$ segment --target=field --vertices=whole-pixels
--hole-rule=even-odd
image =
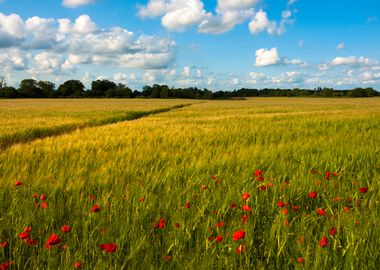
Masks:
[[[107,269],[377,269],[380,264],[379,192],[380,182],[380,99],[253,98],[239,101],[137,100],[64,100],[48,101],[38,100],[0,101],[0,138],[24,133],[20,144],[8,138],[0,154],[0,264],[5,270],[8,262],[12,269]],[[73,124],[80,128],[63,129],[60,133],[37,137],[25,131],[33,128],[56,129],[65,124]],[[145,112],[166,108],[171,108],[130,122],[124,115],[135,111]],[[97,119],[94,126],[86,124],[92,119]],[[185,103],[190,106],[172,108]]]

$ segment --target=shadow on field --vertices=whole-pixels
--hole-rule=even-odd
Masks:
[[[91,120],[83,123],[73,124],[68,124],[60,126],[52,127],[38,127],[29,129],[0,137],[0,149],[5,149],[10,147],[13,145],[21,143],[25,143],[44,138],[49,137],[57,136],[70,133],[74,131],[91,127],[96,127],[126,121],[130,121],[135,120],[152,115],[166,112],[177,109],[192,105],[190,104],[181,104],[172,107],[152,110],[148,111],[136,111],[126,112],[125,115],[97,120]]]

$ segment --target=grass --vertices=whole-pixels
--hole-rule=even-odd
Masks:
[[[71,133],[10,147],[0,153],[0,214],[0,242],[7,241],[10,245],[0,250],[0,260],[12,262],[16,269],[72,269],[75,262],[81,261],[84,269],[248,269],[377,269],[379,261],[379,186],[380,172],[379,153],[380,99],[305,99],[267,98],[242,101],[209,101],[131,121],[78,130]],[[32,226],[31,237],[37,240],[37,245],[29,246],[18,236],[28,226]],[[60,245],[47,249],[43,246],[53,232],[62,238]],[[99,244],[116,243],[118,247],[115,253],[99,252]],[[42,200],[31,197],[34,193],[47,195],[48,208],[41,208]],[[238,230],[245,230],[245,238],[234,242],[231,235]],[[154,228],[161,217],[165,220],[165,228]],[[60,231],[65,223],[73,229],[65,234]],[[262,182],[254,176],[255,170],[262,170]],[[321,237],[327,237],[327,247],[320,247]],[[245,245],[245,253],[236,254],[236,249]],[[97,203],[101,212],[94,213],[90,210]],[[250,205],[251,211],[242,211],[242,205]],[[311,191],[318,193],[315,199],[308,197]],[[324,216],[317,213],[318,207],[327,212]],[[242,194],[248,192],[250,197],[243,202]],[[14,187],[15,180],[20,180],[25,184]],[[360,187],[368,187],[368,193],[359,192]],[[224,237],[219,243],[212,239],[217,236]],[[330,235],[331,228],[336,228],[337,234]],[[284,209],[277,205],[280,201],[285,203]],[[324,179],[327,171],[331,172],[329,179]],[[247,217],[246,223],[241,222],[244,213]],[[224,226],[215,226],[224,221]]]

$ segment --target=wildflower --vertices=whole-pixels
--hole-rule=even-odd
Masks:
[[[51,248],[49,247],[59,244],[61,240],[59,236],[55,234],[52,234],[45,244],[46,249],[47,248]]]
[[[88,196],[90,197],[90,200],[95,200],[95,196],[93,195]]]
[[[0,264],[0,270],[8,270],[11,266],[11,264],[13,264],[12,260],[11,262],[7,262]]]
[[[117,245],[114,243],[110,243],[108,244],[100,244],[99,247],[100,250],[104,250],[108,253],[112,253],[116,252],[117,248]]]
[[[167,255],[162,258],[166,261],[171,261],[172,260],[172,256]]]
[[[32,231],[32,227],[28,226],[30,227],[25,228],[24,232],[28,232]]]
[[[61,230],[63,233],[67,233],[71,231],[71,227],[67,225],[63,225],[61,229]]]
[[[299,211],[300,209],[300,207],[298,206],[294,206],[292,207],[293,211]]]
[[[191,206],[190,202],[186,202],[185,204],[185,208],[188,209],[191,207]]]
[[[335,177],[339,176],[340,175],[336,172],[334,172],[333,175]]]
[[[322,208],[318,208],[317,211],[318,214],[322,216],[325,216],[326,214],[326,213]]]
[[[324,179],[329,180],[330,178],[331,174],[328,170],[326,173],[325,171]]]
[[[225,225],[225,223],[224,222],[220,222],[216,224],[216,227],[224,227]]]
[[[237,205],[236,203],[232,203],[230,206],[230,208],[234,209],[235,207],[236,209]]]
[[[49,202],[45,201],[41,203],[41,207],[44,209],[46,209],[48,207],[48,203]]]
[[[213,175],[210,177],[214,180],[217,178],[215,177],[217,176]]]
[[[47,196],[44,194],[43,193],[40,197],[40,200],[43,200],[41,201],[46,200]]]
[[[283,209],[282,212],[285,216],[286,215],[289,213],[288,209]]]
[[[251,212],[251,207],[247,205],[243,205],[242,208],[242,210],[246,211]]]
[[[298,258],[297,259],[298,263],[304,263],[304,258],[300,257]]]
[[[218,237],[217,235],[215,239],[217,243],[219,243],[223,240],[223,236],[218,235]]]
[[[246,192],[244,192],[242,196],[242,200],[247,200],[250,196],[250,194]]]
[[[315,199],[317,195],[317,192],[310,192],[309,195],[310,198]]]
[[[344,206],[343,209],[346,213],[350,211],[350,207],[346,206]]]
[[[138,201],[142,203],[145,202],[145,198],[143,197],[139,198]]]
[[[30,246],[36,245],[37,244],[37,240],[33,239],[26,239],[25,242]]]
[[[203,190],[207,189],[207,186],[206,185],[202,185],[201,188]]]
[[[81,261],[78,261],[74,263],[74,267],[75,269],[79,269],[83,266],[82,265]]]
[[[176,228],[180,228],[181,225],[179,223],[175,223],[174,225]]]
[[[267,185],[263,185],[261,186],[259,192],[260,190],[265,191],[267,187],[265,186]]]
[[[32,194],[32,198],[33,197],[37,199],[38,198],[38,194],[34,193],[36,194]]]
[[[282,201],[280,201],[276,204],[278,204],[278,206],[282,208],[285,207],[285,203]]]
[[[330,229],[329,232],[331,236],[333,236],[337,233],[337,229],[334,227]]]
[[[324,236],[320,241],[320,246],[322,247],[326,247],[328,243],[328,238]]]
[[[246,249],[246,247],[243,243],[242,245],[240,245],[237,247],[235,252],[237,253],[235,254],[245,253]]]
[[[25,231],[21,233],[20,232],[19,238],[24,240],[29,238],[29,233]]]
[[[3,241],[5,242],[0,243],[0,249],[5,247],[8,246],[8,242],[7,241]]]
[[[247,215],[245,213],[242,217],[242,223],[245,224],[246,224],[247,219]]]
[[[235,231],[233,234],[233,240],[236,241],[240,240],[241,239],[245,238],[245,231],[243,230],[237,230],[239,231]]]
[[[262,171],[260,170],[255,170],[255,174],[254,172],[255,177],[260,177],[262,175]]]
[[[361,187],[360,189],[359,187],[359,192],[362,193],[367,193],[368,192],[368,188],[366,187]]]
[[[160,218],[159,220],[160,221],[156,223],[152,226],[157,229],[161,229],[165,228],[165,220],[164,218]]]
[[[99,204],[98,206],[97,204],[93,206],[91,211],[94,212],[99,212],[100,210]]]
[[[15,182],[15,186],[17,187],[23,185],[24,183],[18,180]]]

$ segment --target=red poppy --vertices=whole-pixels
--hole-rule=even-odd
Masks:
[[[289,213],[288,209],[283,209],[282,212],[285,216],[286,215]]]
[[[261,176],[262,175],[262,171],[260,170],[255,170],[254,176],[255,175],[257,177]]]
[[[179,223],[175,223],[175,225],[173,225],[177,228],[180,228],[181,225]]]
[[[110,244],[100,244],[99,247],[100,250],[104,250],[108,253],[112,253],[116,252],[117,248],[117,245],[113,243],[108,243]]]
[[[265,186],[267,185],[263,185],[261,186],[259,192],[260,190],[265,191],[267,187]]]
[[[78,261],[74,263],[74,267],[75,269],[79,269],[83,266],[82,265],[81,261]]]
[[[18,186],[23,185],[23,182],[22,182],[18,180],[15,182],[15,186]]]
[[[224,227],[225,225],[225,223],[224,222],[220,222],[216,224],[216,227]]]
[[[215,242],[219,242],[218,243],[222,241],[223,240],[223,236],[217,235],[219,236],[216,236],[215,240],[217,241]]]
[[[90,195],[89,198],[90,196],[90,200],[95,200],[95,195]]]
[[[292,207],[293,211],[299,211],[300,209],[300,207],[298,206],[294,206]]]
[[[32,227],[28,226],[30,227],[25,228],[24,231],[24,232],[28,232],[32,231]]]
[[[142,203],[146,200],[144,199],[146,198],[142,197],[137,200]]]
[[[160,221],[156,223],[152,226],[157,229],[161,229],[165,228],[165,220],[164,218],[160,218],[159,220]]]
[[[325,171],[324,179],[326,179],[326,180],[330,179],[331,174],[328,170],[326,173]]]
[[[30,246],[36,245],[37,244],[37,240],[33,239],[26,239],[25,242]]]
[[[41,207],[44,209],[46,209],[48,207],[48,203],[49,202],[45,201],[41,203]]]
[[[237,205],[236,203],[232,203],[230,206],[230,208],[234,209],[235,207],[236,209]]]
[[[63,225],[61,229],[61,230],[63,233],[67,233],[71,231],[71,227],[67,225]]]
[[[25,231],[21,233],[20,232],[19,238],[24,240],[29,238],[29,233]]]
[[[340,175],[336,172],[334,172],[333,175],[335,177],[339,176]]]
[[[242,200],[247,200],[250,196],[250,194],[246,192],[244,192],[242,196]]]
[[[91,211],[94,212],[99,212],[100,210],[100,206],[96,204],[96,205],[93,206]]]
[[[207,189],[207,186],[206,185],[202,185],[201,188],[203,190]]]
[[[278,204],[278,206],[282,208],[285,207],[286,204],[282,201],[280,201],[276,204]]]
[[[233,234],[233,240],[236,241],[240,240],[241,239],[245,238],[245,231],[243,230],[237,230],[239,231],[235,231]]]
[[[11,262],[7,262],[0,264],[0,270],[8,270],[11,266],[11,264],[13,264],[12,260]]]
[[[298,263],[304,263],[304,258],[300,257],[298,258],[297,259]]]
[[[332,228],[331,228],[329,232],[331,236],[333,236],[337,233],[337,229],[334,227]]]
[[[360,189],[359,187],[359,192],[362,193],[367,193],[368,192],[368,188],[366,187],[361,187]]]
[[[328,238],[324,236],[320,241],[320,246],[322,247],[326,247],[328,243]]]
[[[222,180],[221,179],[217,179],[217,183],[220,184],[222,183]]]
[[[8,246],[8,242],[4,241],[5,242],[0,243],[0,249],[5,247]]]
[[[251,212],[251,207],[247,205],[243,205],[242,208],[242,210],[246,211]]]
[[[46,249],[47,248],[51,248],[49,247],[59,244],[61,240],[59,236],[55,234],[52,234],[45,244]]]
[[[41,194],[43,195],[40,195],[40,200],[43,200],[41,201],[46,200],[47,196],[45,194]]]
[[[259,181],[263,181],[263,178],[260,176],[258,176],[257,179]]]
[[[243,244],[241,245],[240,245],[237,247],[235,252],[238,254],[243,253],[245,253],[246,249],[245,245]]]
[[[247,215],[245,213],[242,217],[242,223],[245,224],[246,224],[247,219]]]
[[[317,194],[317,192],[310,192],[309,195],[309,197],[313,199],[316,198]]]
[[[191,206],[190,202],[186,202],[184,207],[187,209],[189,209]]]
[[[172,260],[172,256],[167,255],[162,258],[166,261],[171,261]]]
[[[326,214],[326,213],[322,208],[318,208],[317,211],[318,214],[322,216],[325,216]]]
[[[212,179],[216,179],[216,176],[214,175],[211,176]]]
[[[36,194],[32,194],[32,198],[33,197],[37,199],[38,198],[38,194],[34,193]]]

